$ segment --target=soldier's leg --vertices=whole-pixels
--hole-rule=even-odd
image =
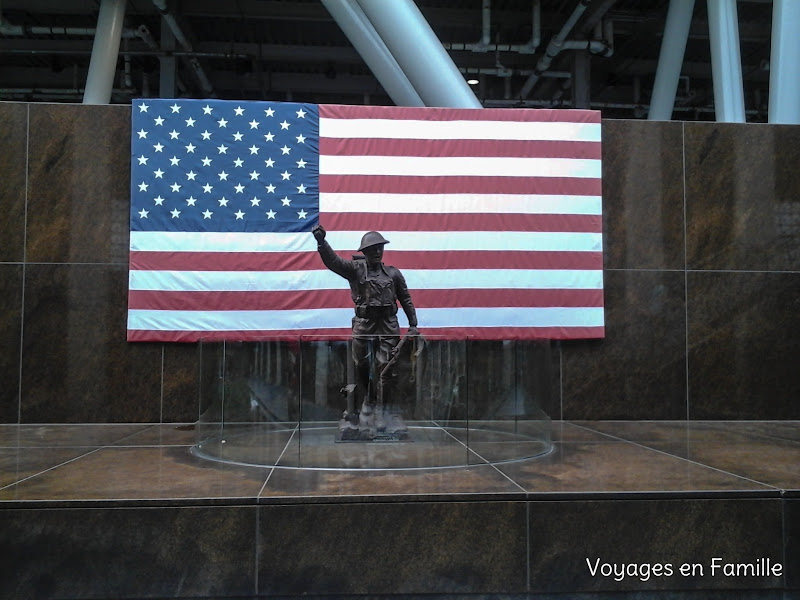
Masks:
[[[378,367],[379,379],[380,400],[382,417],[382,426],[387,427],[391,426],[392,415],[398,414],[396,389],[397,387],[397,377],[395,365],[388,366],[394,356],[396,346],[398,345],[400,338],[396,335],[391,335],[387,336],[381,336],[379,346],[376,350],[376,363]]]
[[[356,406],[369,401],[370,391],[371,340],[367,339],[354,337],[352,341],[352,356],[355,368],[356,386]]]

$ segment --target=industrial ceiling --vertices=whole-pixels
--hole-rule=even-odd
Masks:
[[[215,97],[225,99],[261,99],[344,104],[393,104],[320,0],[170,0],[163,12],[153,0],[128,0],[112,103],[124,103],[141,96]],[[589,107],[601,110],[604,118],[646,118],[670,0],[592,0],[566,38],[572,42],[586,41],[590,49],[567,49],[557,54],[534,86],[527,91],[524,86],[543,57],[549,40],[560,32],[580,0],[416,0],[418,7],[466,79],[474,79],[473,90],[485,107]],[[81,102],[101,0],[0,0],[0,100]],[[772,1],[739,1],[737,5],[746,118],[749,123],[767,121]],[[673,117],[682,120],[715,120],[706,1],[696,0]],[[177,64],[174,93],[165,95],[160,74],[171,59]],[[172,20],[184,38],[176,40],[166,23]]]

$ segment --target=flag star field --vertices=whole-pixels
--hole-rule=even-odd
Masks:
[[[135,129],[132,135],[132,231],[234,232],[255,231],[310,231],[318,221],[318,116],[316,106],[274,103],[265,108],[256,109],[252,103],[231,103],[216,101],[135,101]]]

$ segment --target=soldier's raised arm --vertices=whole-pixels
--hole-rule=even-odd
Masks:
[[[345,278],[350,278],[355,271],[354,262],[343,259],[337,255],[325,238],[326,238],[326,230],[321,225],[317,225],[312,229],[312,233],[317,243],[317,249],[323,262],[328,269]]]

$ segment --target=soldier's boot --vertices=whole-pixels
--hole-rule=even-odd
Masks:
[[[375,428],[375,411],[373,405],[366,398],[361,406],[361,410],[359,414],[359,423],[360,427]]]

